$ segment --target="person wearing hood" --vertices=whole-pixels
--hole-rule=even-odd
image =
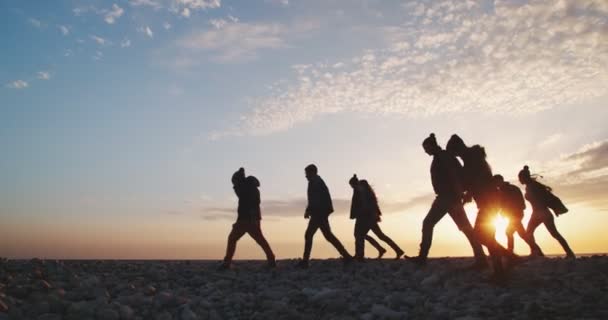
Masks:
[[[458,135],[454,134],[450,138],[446,146],[446,151],[450,154],[461,158],[463,162],[463,175],[464,189],[466,193],[465,203],[473,199],[477,205],[478,209],[478,213],[475,222],[474,230],[480,242],[487,247],[492,258],[495,279],[504,279],[505,272],[502,260],[503,257],[507,258],[511,265],[519,261],[519,257],[502,246],[495,240],[495,231],[494,220],[497,216],[498,212],[495,201],[498,191],[493,182],[493,177],[492,170],[486,159],[486,154],[485,150],[482,146],[476,145],[469,147],[464,142]]]
[[[261,212],[260,205],[261,201],[259,189],[260,185],[259,180],[253,176],[246,177],[244,168],[241,168],[233,174],[232,178],[233,188],[238,198],[237,221],[233,224],[232,229],[228,237],[226,253],[224,260],[219,269],[229,269],[236,249],[237,242],[244,234],[249,234],[263,250],[266,256],[268,267],[272,268],[276,267],[276,263],[275,256],[268,242],[264,236],[261,229]]]
[[[483,268],[487,266],[485,254],[469,221],[464,210],[462,202],[463,194],[464,190],[462,186],[462,168],[458,160],[452,155],[448,153],[439,146],[433,133],[431,133],[429,137],[424,140],[422,144],[424,151],[433,158],[430,169],[432,185],[436,196],[429,211],[423,221],[422,234],[422,238],[419,255],[410,259],[415,263],[421,265],[425,264],[431,247],[434,227],[446,214],[449,214],[460,230],[467,238],[473,250],[476,261],[474,265],[475,268]]]
[[[375,192],[367,180],[359,180],[356,174],[348,181],[353,190],[350,219],[356,219],[354,232],[355,238],[355,259],[362,262],[364,258],[364,241],[366,240],[379,251],[378,259],[382,258],[386,251],[375,239],[367,234],[370,230],[376,234],[381,240],[385,242],[395,251],[397,260],[405,253],[393,240],[383,233],[379,225],[381,218],[381,212]]]

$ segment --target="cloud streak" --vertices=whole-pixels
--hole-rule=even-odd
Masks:
[[[448,1],[415,3],[404,9],[407,19],[400,25],[382,28],[380,35],[391,42],[385,49],[369,51],[348,61],[337,62],[343,65],[339,70],[323,63],[310,65],[297,69],[292,82],[268,95],[252,99],[251,111],[241,116],[242,121],[225,132],[229,134],[267,134],[288,129],[319,116],[346,112],[388,114],[416,117],[461,112],[474,112],[512,114],[525,114],[583,101],[606,93],[608,80],[608,7],[605,1],[536,1],[525,5],[496,0],[490,10],[473,1]],[[185,42],[206,50],[232,48],[219,31],[194,36]],[[264,37],[269,47],[281,46],[282,42],[276,32]],[[254,47],[249,50],[239,50],[237,45],[235,51],[218,51],[228,58],[263,47]],[[230,33],[239,34],[236,26]]]
[[[178,47],[186,51],[190,54],[198,54],[203,53],[211,55],[212,60],[223,62],[229,62],[243,60],[249,60],[256,57],[259,51],[266,49],[273,49],[285,46],[285,41],[283,37],[286,32],[286,28],[282,24],[229,22],[225,20],[216,19],[209,22],[215,27],[210,30],[197,31],[177,41]]]
[[[261,207],[263,217],[281,217],[285,218],[294,217],[303,217],[307,203],[306,199],[300,198],[301,199],[281,200],[267,200],[262,202]],[[380,206],[384,214],[403,213],[408,210],[423,205],[430,205],[434,196],[429,194],[411,198],[403,201],[381,201]],[[206,207],[202,209],[203,213],[202,218],[211,221],[224,219],[233,221],[236,217],[236,208],[232,207]],[[351,199],[333,199],[333,203],[335,212],[332,214],[339,215],[350,214]]]
[[[120,7],[116,4],[113,4],[111,9],[106,12],[104,17],[104,21],[109,24],[114,24],[117,19],[121,17],[124,13],[124,9]]]
[[[607,195],[608,185],[608,140],[603,140],[585,145],[580,148],[576,152],[562,156],[559,160],[553,161],[547,164],[541,165],[538,168],[530,167],[533,172],[537,169],[542,175],[546,177],[546,181],[542,180],[555,189],[556,193],[565,201],[566,205],[571,204],[582,204],[590,206],[603,211],[608,210],[608,199]]]
[[[24,89],[28,87],[29,86],[28,82],[27,82],[23,80],[16,80],[7,84],[6,87],[12,89]]]

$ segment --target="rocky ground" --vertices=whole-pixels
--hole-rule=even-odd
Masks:
[[[419,268],[406,261],[373,260],[344,267],[339,260],[313,261],[309,270],[301,270],[294,267],[296,261],[282,260],[277,270],[266,270],[263,262],[236,262],[232,271],[215,272],[218,262],[202,261],[139,261],[24,261],[2,260],[0,264],[0,320],[15,319],[57,320],[62,319],[168,319],[409,319],[608,319],[608,256],[592,256],[575,260],[539,258],[520,264],[512,271],[508,285],[497,285],[488,281],[489,271],[481,273],[465,269],[473,260],[466,258],[432,259],[426,267]]]

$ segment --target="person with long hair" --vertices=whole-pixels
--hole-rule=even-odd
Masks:
[[[487,267],[487,263],[485,255],[476,234],[467,217],[462,202],[464,190],[462,184],[462,167],[456,157],[442,149],[438,144],[435,136],[432,132],[422,143],[422,147],[427,154],[433,157],[430,170],[432,185],[436,196],[426,216],[423,221],[422,232],[419,255],[409,259],[419,265],[425,265],[432,242],[434,226],[447,214],[449,214],[460,230],[465,234],[473,250],[476,262],[473,266],[476,268],[482,268]]]
[[[478,207],[478,211],[474,226],[474,229],[481,244],[487,247],[491,257],[494,271],[494,275],[497,279],[502,278],[505,274],[502,258],[507,258],[510,264],[517,262],[519,257],[502,246],[495,240],[495,232],[494,219],[498,213],[496,203],[492,200],[496,199],[497,189],[493,183],[493,177],[492,170],[486,159],[486,155],[485,148],[479,145],[468,147],[458,135],[453,134],[448,141],[446,147],[446,151],[452,155],[460,157],[463,162],[463,175],[464,189],[466,192],[465,202],[469,202],[472,197]]]
[[[355,174],[349,181],[349,183],[353,189],[353,196],[351,206],[351,219],[356,219],[354,235],[355,235],[355,259],[358,261],[364,261],[364,241],[366,240],[378,250],[379,254],[378,258],[380,259],[386,251],[375,239],[368,235],[368,232],[371,231],[377,235],[379,239],[385,242],[394,250],[396,255],[395,259],[400,259],[404,252],[395,242],[382,231],[379,225],[382,213],[379,207],[377,197],[372,187],[367,180],[359,180]]]
[[[518,175],[519,181],[526,186],[525,197],[530,203],[533,211],[527,227],[526,231],[530,240],[534,242],[534,233],[536,229],[540,224],[544,224],[552,237],[558,241],[566,253],[567,258],[574,259],[576,256],[565,239],[558,231],[550,208],[554,208],[553,211],[557,216],[568,211],[558,198],[554,196],[550,187],[539,182],[534,175],[531,175],[528,165],[525,165]]]

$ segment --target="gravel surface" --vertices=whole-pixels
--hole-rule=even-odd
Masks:
[[[236,261],[231,271],[216,271],[218,261],[110,261],[0,260],[0,320],[13,319],[57,320],[64,319],[99,319],[108,320],[133,319],[357,319],[608,319],[608,256],[581,257],[575,261],[558,258],[537,258],[528,260],[511,271],[509,282],[501,286],[490,281],[489,271],[480,272],[466,269],[474,261],[469,258],[449,258],[431,259],[426,267],[420,268],[404,260],[373,260],[344,266],[340,260],[312,260],[309,270],[295,268],[296,260],[280,260],[277,269],[269,270],[262,261]]]

